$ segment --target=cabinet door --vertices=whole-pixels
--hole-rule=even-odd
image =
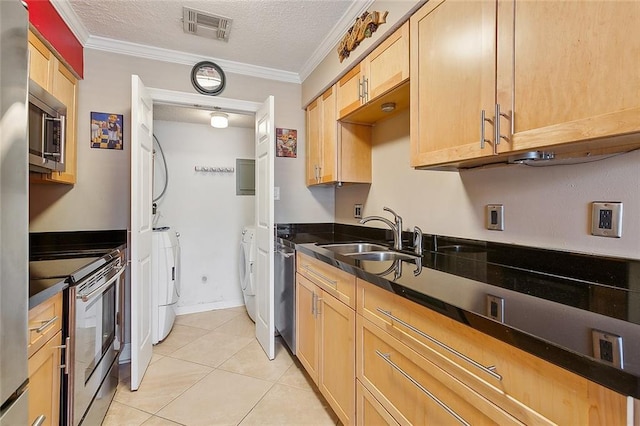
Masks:
[[[53,73],[53,64],[52,60],[53,56],[47,47],[29,30],[28,38],[29,58],[29,74],[30,78],[43,88],[50,91],[52,83],[51,77]]]
[[[409,78],[409,22],[406,22],[367,56],[367,58],[363,61],[365,69],[364,74],[367,80],[365,93],[366,93],[365,101],[367,102],[376,98]]]
[[[320,142],[321,138],[322,124],[321,98],[317,98],[307,107],[306,114],[307,137],[306,144],[306,182],[307,186],[314,185],[319,183],[319,168],[321,164],[322,155]]]
[[[430,1],[410,18],[411,46],[411,126],[410,130],[411,150],[411,165],[415,167],[440,164],[492,155],[494,151],[491,142],[481,143],[481,114],[484,109],[487,119],[492,119],[495,106],[495,61],[496,1],[462,2],[449,0],[445,1]],[[491,123],[486,122],[484,139],[493,141]]]
[[[46,416],[43,425],[58,425],[60,412],[60,399],[61,351],[60,347],[62,340],[62,332],[60,331],[32,356],[28,359],[29,383],[29,424],[33,424],[36,419],[41,415]]]
[[[315,285],[299,274],[296,274],[296,355],[314,382],[318,384],[318,342],[319,334],[317,330],[316,312],[317,308],[317,296],[320,292]]]
[[[320,183],[326,183],[338,181],[337,129],[338,124],[336,114],[336,104],[335,87],[334,85],[321,96],[322,102],[321,113],[322,122],[321,126],[322,128],[320,146],[321,144],[322,158],[320,172]]]
[[[48,176],[46,180],[63,183],[72,184],[76,183],[76,129],[77,107],[77,79],[62,63],[58,62],[53,77],[51,93],[58,99],[65,104],[67,108],[66,125],[65,164],[65,172],[55,172]]]
[[[640,49],[640,1],[550,2],[505,1],[500,3],[499,20],[499,43],[498,60],[498,100],[504,110],[514,110],[513,144],[501,144],[501,149],[522,150],[562,144],[572,142],[640,131],[640,74],[638,70],[638,53]],[[501,118],[502,133],[508,135],[510,123],[508,119]],[[598,148],[605,149],[615,146],[618,140],[599,144]]]
[[[361,85],[362,81],[361,64],[357,64],[353,69],[348,72],[336,83],[337,87],[337,106],[338,118],[341,119],[349,114],[358,108],[363,104],[362,89]]]
[[[326,292],[322,291],[320,303],[320,372],[318,385],[321,392],[325,397],[343,424],[347,425],[354,423],[355,411],[355,311]]]

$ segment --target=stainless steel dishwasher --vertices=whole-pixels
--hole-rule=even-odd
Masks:
[[[295,257],[295,250],[287,245],[281,238],[276,238],[275,259],[275,281],[274,285],[275,311],[275,327],[293,354],[295,354]]]

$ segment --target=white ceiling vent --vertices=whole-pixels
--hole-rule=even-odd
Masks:
[[[232,19],[226,17],[215,15],[183,6],[183,26],[184,32],[200,36],[224,41],[228,41]]]

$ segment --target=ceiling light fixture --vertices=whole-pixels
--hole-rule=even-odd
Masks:
[[[228,114],[223,113],[219,112],[213,112],[211,115],[211,126],[215,128],[227,128],[228,126]]]
[[[396,103],[394,102],[389,102],[387,103],[383,103],[381,106],[381,110],[386,113],[394,111],[396,107]]]

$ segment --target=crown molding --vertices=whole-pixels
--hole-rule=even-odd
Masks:
[[[90,35],[88,31],[71,6],[68,0],[50,0],[50,2],[75,36],[82,45],[84,46]]]
[[[333,49],[344,35],[348,28],[352,26],[356,18],[364,13],[376,0],[365,0],[361,1],[357,0],[352,2],[349,8],[341,18],[335,25],[309,59],[303,65],[299,73],[299,77],[301,81],[305,80],[322,61]]]
[[[273,80],[290,83],[296,83],[300,85],[301,81],[298,73],[280,70],[216,58],[199,55],[135,43],[127,42],[96,36],[89,36],[84,46],[85,48],[155,60],[193,66],[192,65],[204,60],[210,60],[221,66],[226,73],[232,73]]]

